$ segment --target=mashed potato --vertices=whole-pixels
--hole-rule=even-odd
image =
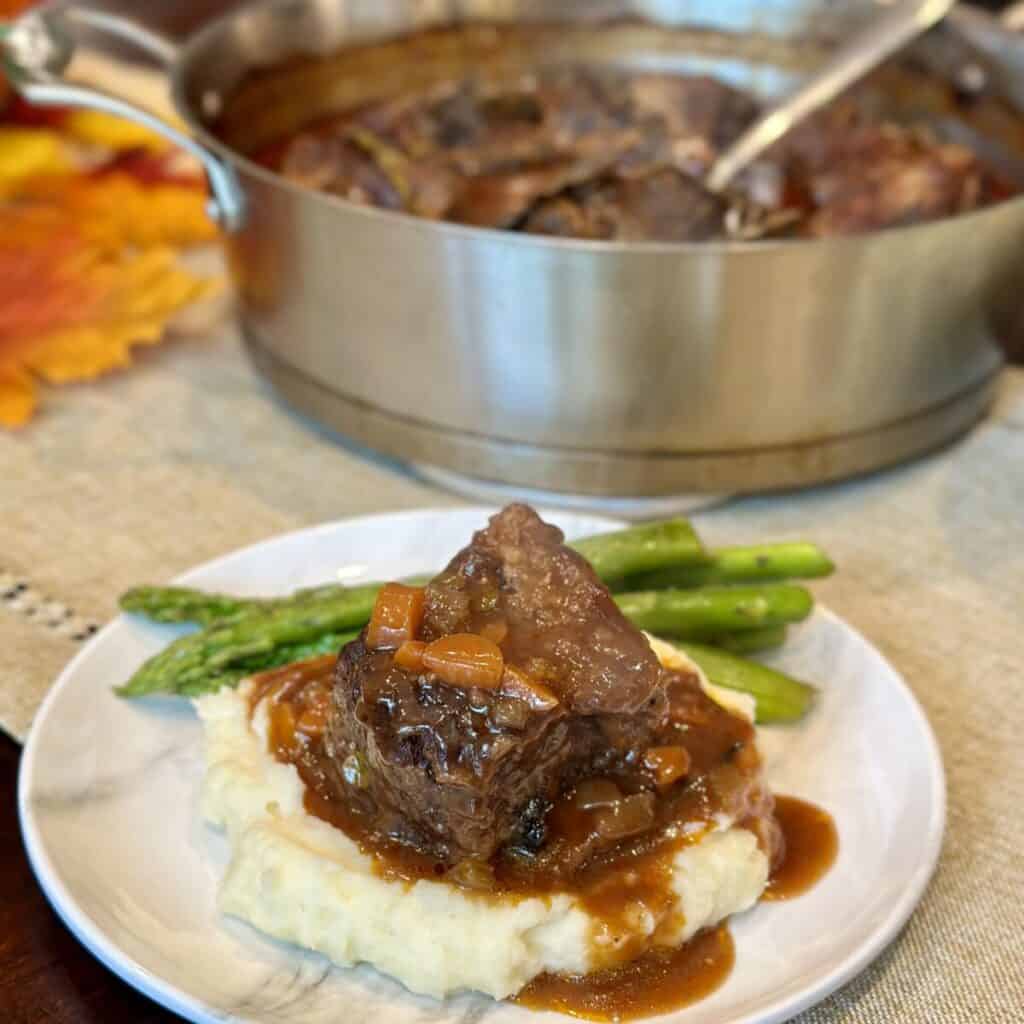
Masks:
[[[200,698],[195,703],[205,728],[207,771],[203,792],[203,814],[209,822],[226,829],[232,856],[220,890],[220,908],[273,936],[321,952],[342,967],[368,961],[416,992],[439,997],[470,988],[500,999],[512,995],[542,971],[582,973],[594,968],[601,942],[613,944],[624,939],[593,919],[572,894],[498,900],[441,882],[388,880],[375,873],[372,861],[345,834],[303,810],[304,787],[294,767],[276,761],[265,747],[266,716],[259,706],[250,725],[245,687]],[[673,861],[673,884],[681,910],[667,934],[663,921],[658,937],[676,944],[756,902],[767,882],[768,862],[752,833],[721,817],[700,840],[681,849]],[[706,686],[710,696],[735,712],[751,716],[750,700]],[[671,646],[651,641],[661,661],[671,667],[694,667]],[[633,927],[651,934],[659,923],[639,903]]]

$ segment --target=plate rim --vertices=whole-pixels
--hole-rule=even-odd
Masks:
[[[82,910],[50,860],[33,814],[29,796],[34,769],[37,737],[61,692],[73,679],[79,666],[110,633],[131,621],[122,611],[90,638],[56,676],[39,707],[20,755],[17,788],[18,820],[26,855],[35,877],[51,907],[77,940],[115,976],[162,1006],[198,1024],[219,1021],[259,1024],[259,1020],[218,1011],[184,990],[156,975],[127,954]],[[872,651],[888,669],[922,735],[929,789],[933,796],[924,843],[925,857],[918,863],[902,893],[870,935],[805,990],[792,996],[781,996],[734,1020],[730,1024],[780,1024],[818,1003],[857,976],[894,941],[922,899],[937,868],[944,844],[948,800],[946,776],[940,745],[925,711],[904,677],[880,648],[827,606],[816,602],[814,614],[841,626]],[[213,557],[173,577],[171,584],[187,583],[193,575],[214,570],[226,562],[298,536],[312,537],[341,528],[383,519],[392,521],[455,513],[491,515],[496,507],[458,505],[397,510],[350,517],[288,530]],[[541,509],[555,516],[602,520],[613,528],[627,525],[615,517],[573,510]]]

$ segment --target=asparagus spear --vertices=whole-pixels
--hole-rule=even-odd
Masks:
[[[748,654],[778,648],[784,644],[787,632],[786,626],[782,625],[733,632],[706,637],[695,637],[694,640],[737,654]]]
[[[358,631],[344,633],[329,633],[310,643],[284,646],[275,649],[270,655],[253,657],[214,674],[207,671],[187,681],[176,683],[174,692],[178,695],[192,697],[214,692],[225,686],[235,686],[243,679],[256,673],[336,652],[359,635]]]
[[[175,586],[145,586],[133,588],[122,595],[118,602],[123,611],[141,614],[154,621],[166,623],[194,622],[204,626],[219,623],[255,612],[267,612],[327,599],[334,599],[347,595],[353,606],[365,606],[367,610],[364,622],[368,619],[381,584],[375,582],[355,587],[348,587],[338,584],[328,584],[298,590],[288,597],[278,598],[248,598]]]
[[[779,723],[796,721],[809,710],[816,692],[810,685],[761,664],[707,646],[687,642],[679,645],[705,673],[713,684],[750,694],[756,699],[756,718],[758,723]]]
[[[117,692],[123,696],[137,696],[159,691],[176,692],[180,687],[189,686],[234,666],[252,663],[254,659],[269,659],[278,648],[311,644],[330,634],[342,633],[363,625],[369,617],[373,604],[372,595],[368,603],[364,588],[353,588],[334,598],[317,600],[269,609],[258,609],[177,640],[144,664]]]
[[[239,598],[182,587],[168,587],[140,586],[129,590],[120,596],[119,605],[123,611],[141,614],[154,621],[167,623],[178,622],[196,622],[204,625],[252,608],[255,603],[252,599]]]
[[[721,586],[687,590],[671,590],[618,594],[615,599],[621,610],[636,626],[649,632],[673,636],[722,634],[801,621],[809,614],[813,606],[813,598],[804,587],[788,584],[767,584],[759,586]]]
[[[702,626],[695,628],[680,626],[672,635],[677,641],[688,641],[713,646],[739,654],[754,653],[779,647],[784,643],[786,632],[785,624],[723,632],[719,630],[709,630]],[[663,630],[662,635],[669,636],[668,631]]]
[[[265,671],[269,669],[283,666],[339,651],[345,645],[359,636],[359,630],[340,633],[329,633],[307,643],[283,646],[275,649],[270,655],[251,658],[242,663],[241,668],[248,674]]]
[[[686,519],[671,519],[581,539],[569,544],[590,562],[599,577],[606,583],[617,581],[630,574],[661,568],[698,565],[707,559],[704,549],[691,524]]]
[[[729,547],[712,550],[708,561],[703,564],[668,566],[633,575],[623,581],[618,589],[629,591],[641,591],[748,582],[765,582],[799,578],[814,578],[830,575],[835,566],[825,553],[813,543],[792,542],[741,547]]]

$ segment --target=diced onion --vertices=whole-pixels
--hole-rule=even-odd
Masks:
[[[650,828],[654,821],[655,811],[655,802],[653,793],[638,793],[626,797],[608,807],[597,810],[594,817],[596,830],[601,836],[611,839],[620,839],[641,833]]]
[[[615,783],[608,779],[602,778],[588,778],[578,783],[573,796],[573,804],[577,809],[586,811],[613,806],[623,799],[623,793]]]
[[[464,888],[486,891],[493,889],[495,882],[493,870],[490,865],[482,861],[470,859],[466,859],[455,865],[447,874],[447,878]]]
[[[668,786],[684,776],[689,772],[691,761],[689,753],[684,746],[670,745],[649,748],[644,755],[643,762],[645,767],[651,774],[659,787]]]

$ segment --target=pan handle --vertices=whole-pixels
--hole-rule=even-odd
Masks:
[[[97,110],[134,121],[160,134],[195,157],[205,169],[211,195],[208,205],[209,215],[228,232],[241,227],[243,216],[243,196],[234,170],[190,137],[157,116],[127,101],[97,89],[74,84],[62,78],[76,51],[75,25],[85,26],[134,45],[167,68],[177,59],[177,47],[164,37],[128,19],[100,11],[83,8],[45,7],[30,11],[13,22],[0,25],[0,58],[5,73],[17,92],[28,102],[43,106],[64,106]]]

